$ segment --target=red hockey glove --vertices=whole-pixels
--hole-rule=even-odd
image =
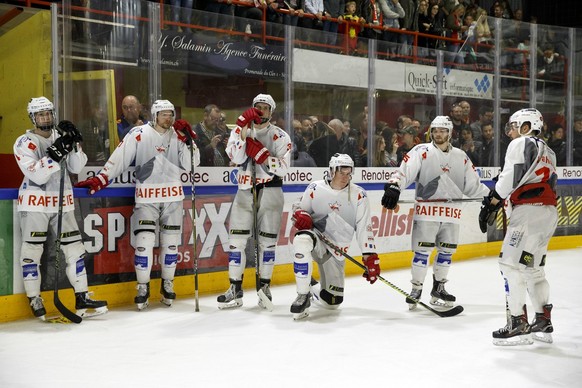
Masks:
[[[260,124],[261,122],[262,111],[256,108],[253,107],[248,109],[239,116],[236,122],[237,125],[241,128],[243,128],[247,126],[251,123],[251,121],[255,123],[256,124]]]
[[[366,268],[366,272],[363,275],[364,278],[372,284],[377,280],[377,278],[380,274],[381,270],[379,264],[379,259],[378,254],[374,253],[367,256],[365,256],[362,260]]]
[[[173,127],[177,135],[179,140],[188,145],[190,145],[192,140],[196,139],[197,137],[196,133],[192,129],[190,124],[186,120],[180,119],[175,121]]]
[[[269,151],[264,146],[260,141],[248,137],[246,140],[246,155],[254,159],[258,164],[262,164],[270,155]]]
[[[98,191],[104,188],[109,185],[108,176],[102,173],[93,177],[75,184],[75,187],[84,188],[89,188],[89,194],[92,195]]]
[[[294,225],[297,230],[308,230],[313,228],[313,222],[312,218],[310,214],[303,210],[299,209],[293,214],[294,224]]]

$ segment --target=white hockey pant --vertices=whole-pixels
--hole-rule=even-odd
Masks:
[[[135,267],[137,282],[143,284],[148,283],[150,280],[151,269],[153,264],[153,250],[155,243],[155,236],[154,232],[148,231],[141,231],[136,234],[135,239],[134,268]]]
[[[543,306],[547,304],[549,300],[549,284],[545,277],[545,272],[543,268],[516,268],[505,263],[500,263],[500,270],[505,282],[505,288],[508,306],[512,315],[516,316],[522,313],[524,304],[526,303],[526,289],[530,297],[535,312],[543,313]]]
[[[160,243],[161,247],[160,251],[161,273],[161,279],[172,280],[174,279],[178,258],[178,247],[181,241],[181,234],[176,234],[160,233]]]

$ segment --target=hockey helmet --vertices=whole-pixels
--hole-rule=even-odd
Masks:
[[[258,94],[253,100],[252,106],[255,107],[257,103],[264,103],[270,106],[270,110],[268,115],[264,113],[262,117],[261,118],[261,124],[263,124],[271,120],[272,114],[276,107],[275,101],[273,99],[271,95],[267,94]]]
[[[453,128],[453,124],[449,116],[436,116],[433,120],[430,125],[430,134],[431,140],[433,140],[434,142],[432,131],[433,133],[433,129],[438,128],[443,128],[448,130],[449,134],[448,140],[452,139],[451,138]]]
[[[45,97],[41,96],[42,97],[32,98],[27,105],[27,110],[29,117],[34,125],[42,130],[47,131],[52,129],[56,120],[53,103]],[[44,111],[50,111],[52,116],[52,121],[42,126],[37,124],[35,114]]]
[[[543,127],[543,116],[537,109],[533,108],[527,108],[516,111],[510,118],[509,121],[506,125],[505,130],[506,134],[510,135],[509,134],[512,129],[516,129],[519,131],[524,124],[528,123],[530,128],[528,132],[524,133],[520,132],[520,136],[524,136],[529,135],[532,131],[536,131],[536,134],[538,134],[542,131]]]
[[[175,108],[173,104],[168,100],[155,100],[151,107],[151,112],[154,122],[156,122],[157,118],[157,114],[162,111],[171,110],[174,118],[175,120]]]
[[[338,168],[345,167],[351,167],[351,175],[354,171],[354,162],[349,155],[345,154],[335,153],[331,158],[329,164],[329,169],[330,167],[329,173],[330,179],[334,179],[333,178]]]

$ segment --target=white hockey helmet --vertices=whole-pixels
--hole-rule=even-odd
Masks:
[[[449,116],[436,116],[433,120],[430,125],[430,134],[431,140],[435,141],[434,140],[433,137],[432,132],[434,128],[443,128],[448,130],[449,132],[449,136],[448,140],[450,141],[452,134],[453,128],[453,124]]]
[[[151,111],[152,117],[155,124],[157,121],[157,115],[159,112],[168,110],[172,111],[175,120],[175,108],[173,104],[168,100],[155,100],[151,107]]]
[[[53,103],[45,97],[41,96],[42,97],[33,98],[30,100],[27,106],[28,115],[34,125],[42,130],[48,131],[52,129],[56,120]],[[36,119],[35,114],[44,111],[50,111],[53,119],[51,123],[46,125],[41,126],[36,123]]]
[[[274,110],[275,110],[276,106],[275,102],[271,95],[267,94],[259,94],[253,99],[252,106],[255,107],[257,103],[264,103],[270,106],[270,111],[268,115],[263,114],[261,118],[261,124],[263,124],[271,120],[272,115]]]
[[[506,134],[508,134],[513,129],[518,129],[520,136],[524,136],[529,135],[532,131],[536,131],[538,135],[542,131],[543,127],[543,116],[537,109],[533,108],[528,108],[519,110],[512,114],[505,128]],[[520,132],[522,125],[526,124],[527,122],[530,128],[528,132],[524,133]]]
[[[329,164],[329,169],[330,167],[329,174],[331,180],[334,176],[338,168],[345,167],[350,167],[353,175],[354,169],[354,162],[350,156],[346,154],[335,153],[331,158]]]

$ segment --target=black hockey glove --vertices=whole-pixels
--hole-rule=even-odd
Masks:
[[[77,127],[71,122],[66,120],[62,120],[64,121],[59,122],[58,127],[62,132],[62,135],[71,137],[72,138],[74,142],[82,142],[83,139],[81,134]]]
[[[75,142],[72,137],[66,136],[61,136],[47,149],[47,153],[54,161],[59,162],[69,153],[72,151]]]
[[[479,225],[482,232],[485,233],[487,232],[487,226],[493,224],[497,216],[498,211],[503,206],[503,201],[493,189],[488,196],[484,197],[479,215]],[[494,197],[498,199],[498,203],[494,205],[491,202]]]
[[[384,187],[384,194],[381,201],[382,206],[388,209],[394,209],[398,202],[399,196],[401,191],[399,187],[396,183],[387,183]]]

